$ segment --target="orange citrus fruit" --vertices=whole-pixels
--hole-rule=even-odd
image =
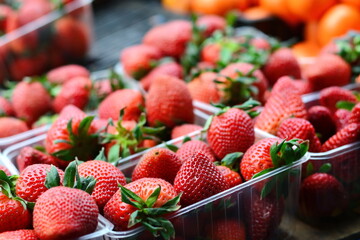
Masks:
[[[359,9],[360,9],[360,1],[358,0],[341,0],[341,2],[351,5],[354,7],[355,7]]]
[[[286,4],[290,12],[296,16],[300,19],[304,21],[310,21],[317,20],[331,7],[337,3],[337,0],[286,0]]]
[[[316,21],[312,21],[310,22],[306,22],[304,30],[304,35],[305,41],[315,43],[313,44],[318,44],[317,38],[317,34],[318,22]]]
[[[165,8],[171,11],[178,13],[186,13],[190,11],[190,1],[192,0],[162,0],[162,3]]]
[[[250,20],[255,20],[262,19],[268,17],[272,15],[269,11],[261,7],[251,7],[243,12],[243,17]]]
[[[197,13],[208,14],[212,14],[223,15],[228,11],[234,8],[237,2],[237,0],[191,0],[191,5],[190,3],[191,10]]]
[[[286,4],[286,1],[288,0],[260,0],[259,2],[259,6],[262,7],[281,18],[285,21],[291,25],[295,25],[299,23],[299,19],[290,12]],[[295,0],[298,1],[303,1],[301,0]]]
[[[316,56],[319,54],[320,50],[320,48],[315,44],[311,42],[300,42],[292,46],[292,50],[295,56],[298,57],[311,57]]]
[[[317,31],[319,45],[323,46],[330,42],[333,38],[341,36],[345,34],[350,30],[360,30],[360,10],[357,9],[349,5],[343,4],[338,4],[329,9],[323,16],[320,20]]]

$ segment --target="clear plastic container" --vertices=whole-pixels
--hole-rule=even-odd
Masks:
[[[0,84],[5,79],[21,80],[24,76],[33,76],[42,74],[46,71],[54,67],[81,60],[85,58],[91,47],[93,39],[93,20],[91,4],[93,0],[76,0],[67,4],[60,10],[55,10],[1,37],[0,38]]]
[[[259,215],[264,218],[270,215],[280,221],[280,225],[272,223],[272,227],[268,227],[271,234],[265,239],[287,239],[292,235],[295,225],[295,216],[301,176],[301,166],[309,157],[308,153],[300,160],[290,166],[283,167],[255,179],[249,181],[208,198],[179,210],[170,218],[175,228],[177,239],[191,240],[196,239],[212,239],[213,232],[219,222],[227,224],[234,221],[246,224],[246,231],[257,231],[254,225],[248,223],[257,220],[259,216],[255,216],[253,209],[257,207],[261,209],[269,209],[270,205],[274,211],[270,213],[266,211]],[[136,239],[154,239],[142,226],[135,229],[127,231],[111,231],[107,234],[107,238],[112,240],[121,239],[131,240]],[[128,178],[132,172],[143,153],[136,156],[131,156],[121,161],[118,166]],[[262,199],[260,199],[259,190],[261,190],[265,184],[272,181],[274,184],[271,193]],[[256,129],[256,141],[270,136],[268,134]],[[179,138],[169,142],[169,144],[181,145],[183,138]],[[189,136],[193,138],[199,138],[201,134],[199,130]],[[249,236],[247,239],[256,239]],[[274,197],[277,193],[279,197]]]

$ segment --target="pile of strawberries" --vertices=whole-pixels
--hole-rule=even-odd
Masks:
[[[304,156],[308,149],[308,142],[296,139],[287,141],[277,138],[266,138],[255,143],[255,134],[252,116],[258,102],[251,100],[242,105],[231,108],[227,107],[209,119],[205,127],[207,141],[189,139],[179,148],[168,146],[176,152],[165,148],[154,148],[143,155],[132,172],[129,184],[123,173],[111,163],[110,158],[118,157],[122,149],[112,147],[107,152],[107,146],[100,150],[92,117],[88,117],[74,106],[69,106],[64,109],[49,131],[45,143],[45,148],[49,155],[43,153],[30,147],[23,148],[17,159],[17,164],[20,171],[20,176],[7,176],[8,173],[0,171],[1,187],[4,191],[1,194],[0,209],[6,209],[1,212],[0,238],[11,235],[20,237],[27,236],[27,239],[69,239],[93,232],[97,225],[97,215],[101,213],[114,224],[116,230],[125,230],[142,225],[154,235],[169,239],[175,236],[176,222],[172,223],[164,217],[182,207],[188,206],[283,166],[291,164]],[[253,239],[267,239],[273,235],[281,221],[284,210],[284,200],[286,196],[284,189],[276,189],[272,183],[259,182],[252,191],[251,201],[252,209],[246,217],[246,221],[238,222],[236,230],[225,225],[212,233],[220,239],[227,239],[233,231],[242,236],[246,235]],[[100,128],[100,132],[108,139],[107,129]],[[127,108],[121,113],[124,118],[131,108]],[[149,96],[157,84],[156,80],[150,89]],[[289,180],[283,180],[282,185],[286,187]],[[251,200],[244,196],[244,203]],[[119,119],[120,124],[124,124],[125,120]],[[108,142],[115,146],[115,142]],[[166,84],[162,82],[161,87]]]
[[[12,40],[8,42],[2,42],[0,52],[1,61],[0,84],[6,79],[21,80],[26,76],[36,76],[42,74],[47,70],[74,61],[78,61],[85,57],[90,47],[91,33],[90,25],[84,19],[90,10],[83,7],[79,7],[55,21],[50,22],[48,18],[42,22],[49,21],[41,27],[28,33],[15,33],[15,31],[24,26],[31,23],[49,13],[56,10],[68,12],[70,8],[74,9],[74,0],[65,0],[54,2],[47,0],[32,0],[28,1],[16,0],[0,4],[0,32],[7,34],[4,36]],[[66,4],[72,4],[72,6]]]

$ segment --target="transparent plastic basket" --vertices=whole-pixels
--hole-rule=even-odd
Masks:
[[[0,83],[5,79],[20,80],[26,76],[30,76],[39,75],[52,68],[69,63],[82,60],[87,54],[91,47],[93,40],[93,29],[92,0],[76,0],[67,4],[61,9],[52,11],[19,28],[0,37],[0,47],[1,51],[0,58]],[[71,39],[66,34],[76,35],[76,39]]]
[[[301,176],[301,166],[309,157],[308,153],[301,159],[290,166],[283,167],[257,178],[244,183],[208,198],[179,210],[170,219],[175,227],[176,235],[180,239],[188,240],[199,239],[213,239],[211,238],[205,238],[212,234],[212,232],[218,221],[230,221],[245,222],[245,219],[251,219],[255,220],[255,216],[251,215],[255,202],[264,208],[268,207],[269,201],[271,201],[272,206],[279,211],[278,213],[281,219],[280,227],[274,226],[272,230],[273,234],[266,239],[287,239],[292,236],[295,226],[295,216]],[[144,239],[154,239],[143,227],[139,227],[128,231],[110,231],[107,235],[106,239],[110,240],[125,239],[123,240]],[[129,177],[141,157],[144,153],[137,156],[131,156],[125,159],[121,160],[118,167],[122,170],[125,176]],[[260,189],[267,183],[271,181],[276,182],[273,186],[272,193],[285,194],[287,193],[287,197],[276,198],[271,194],[261,200],[258,194]],[[256,141],[271,136],[262,131],[255,129]],[[184,137],[169,141],[168,144],[172,144],[180,146]],[[192,138],[199,138],[202,132],[198,131],[188,135]],[[281,186],[280,182],[285,183],[285,187]],[[274,181],[280,179],[280,175],[283,181]],[[249,225],[247,225],[246,231],[249,231]],[[256,229],[251,230],[256,232]]]

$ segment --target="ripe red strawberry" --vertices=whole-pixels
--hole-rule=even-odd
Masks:
[[[74,117],[69,120],[65,118],[61,118],[61,113],[60,116],[56,122],[52,125],[47,134],[45,142],[45,147],[47,152],[53,156],[57,157],[57,161],[61,168],[66,167],[69,163],[69,161],[73,161],[76,157],[82,161],[86,161],[92,159],[99,153],[100,147],[98,140],[98,136],[96,133],[96,129],[92,123],[93,117]]]
[[[13,92],[12,97],[12,103],[15,113],[18,118],[23,118],[30,126],[34,122],[41,116],[47,112],[51,110],[51,99],[50,95],[42,85],[38,82],[28,82],[25,81],[18,83]]]
[[[360,124],[360,103],[357,103],[352,110],[350,115],[349,118],[349,122],[348,122],[349,124],[353,123],[357,123]]]
[[[200,126],[195,124],[185,124],[181,125],[174,127],[171,133],[171,139],[174,139],[180,137],[185,136],[196,131],[198,131],[202,129],[203,127]]]
[[[57,117],[57,121],[68,120],[75,117],[76,118],[82,118],[86,117],[86,114],[82,110],[77,107],[73,105],[67,105],[67,106],[63,108],[63,109],[60,113],[58,119]]]
[[[74,18],[70,16],[66,16],[61,18],[55,22],[55,27],[54,25],[55,31],[54,42],[54,46],[58,51],[57,53],[67,58],[65,59],[79,60],[85,57],[86,54],[90,47],[91,37],[88,28],[85,23]]]
[[[310,142],[309,145],[309,151],[312,152],[320,152],[321,150],[321,143],[315,132],[314,128],[310,122],[304,119],[296,118],[288,118],[290,119],[285,119],[280,125],[277,134],[277,136],[283,139],[294,139],[294,138],[298,139],[307,140]]]
[[[336,133],[337,129],[336,124],[329,109],[323,106],[312,106],[308,111],[308,119],[315,129],[316,133],[320,134],[319,138],[323,144],[323,142],[324,142]]]
[[[354,123],[352,123],[347,125],[339,131],[322,145],[322,152],[325,152],[342,146],[348,144],[355,142],[359,139],[360,133],[360,124]]]
[[[29,202],[35,202],[41,194],[42,194],[49,189],[45,185],[46,177],[52,166],[47,164],[34,164],[25,168],[21,173],[17,181],[16,186],[16,194],[23,199]],[[62,170],[56,168],[60,177],[60,184],[62,184],[64,173]]]
[[[231,108],[225,112],[213,117],[211,124],[207,132],[207,138],[209,145],[212,149],[218,159],[223,159],[227,154],[237,152],[244,152],[253,144],[255,140],[255,136],[253,124],[252,120],[246,112],[242,110],[234,108]]]
[[[347,194],[343,186],[336,178],[329,174],[325,173],[315,173],[304,179],[301,185],[300,192],[300,211],[303,216],[312,218],[317,217],[334,217],[342,213],[348,203]]]
[[[250,40],[250,44],[253,46],[257,49],[264,50],[269,50],[267,51],[271,50],[271,45],[268,40],[265,39],[260,37],[255,37]]]
[[[16,231],[11,231],[0,233],[0,240],[40,240],[35,233],[34,230],[18,230]]]
[[[201,59],[203,62],[210,63],[216,65],[220,59],[221,49],[221,45],[216,43],[209,43],[204,46],[201,51]]]
[[[219,220],[215,220],[215,221],[212,225],[207,227],[206,231],[209,235],[209,239],[216,240],[246,240],[246,236],[245,227],[243,223],[241,221],[233,219],[221,219]]]
[[[268,86],[268,81],[263,74],[261,70],[253,70],[257,68],[253,65],[248,63],[234,63],[227,66],[227,67],[220,71],[219,75],[224,76],[217,79],[219,81],[225,84],[219,84],[219,88],[223,89],[223,102],[228,102],[232,105],[238,104],[244,102],[252,96],[253,98],[262,102],[264,101],[264,95],[266,90]],[[253,87],[257,87],[257,91],[254,92]]]
[[[291,117],[302,118],[306,118],[307,114],[305,106],[302,100],[301,95],[296,86],[291,79],[287,78],[280,78],[274,86],[271,95],[266,103],[264,108],[260,114],[257,118],[255,123],[255,127],[272,134],[276,134],[278,127],[283,120]],[[287,89],[282,87],[287,86]]]
[[[182,73],[182,69],[181,65],[175,62],[168,62],[160,65],[156,67],[140,80],[140,83],[146,92],[147,91],[149,90],[152,83],[154,79],[155,79],[160,75],[167,75],[176,77],[181,79],[183,75]]]
[[[90,76],[90,72],[84,67],[79,65],[73,64],[69,64],[71,65],[67,65],[55,68],[50,71],[46,74],[47,80],[52,83],[61,84],[63,84],[72,79],[72,78],[79,77],[89,78]]]
[[[45,66],[47,65],[47,57],[44,53],[40,53],[33,56],[26,56],[22,57],[18,56],[12,61],[10,67],[9,65],[9,70],[10,78],[16,81],[22,81],[25,77],[38,76],[42,74],[45,70]],[[20,72],[19,69],[23,69]]]
[[[15,113],[11,103],[6,99],[5,98],[0,96],[0,116],[4,115],[5,116],[11,116],[15,115]]]
[[[160,76],[155,79],[150,89],[146,99],[146,104],[147,116],[150,126],[164,125],[167,127],[171,128],[182,123],[194,123],[194,115],[191,95],[187,88],[185,82],[177,78],[169,76]]]
[[[135,45],[125,48],[121,53],[120,60],[123,65],[125,71],[128,75],[137,79],[143,77],[146,73],[150,71],[154,62],[158,60],[162,57],[162,51],[155,46],[151,46],[140,44],[142,45]]]
[[[89,100],[91,87],[92,83],[90,79],[85,77],[77,77],[73,78],[62,85],[61,91],[59,93],[55,98],[53,102],[53,107],[55,112],[59,113],[65,106],[69,105],[73,105],[81,109],[84,109]]]
[[[308,142],[303,142],[298,146],[297,140],[292,140],[288,141],[282,140],[278,138],[266,138],[259,141],[250,147],[245,153],[241,161],[240,166],[241,174],[246,182],[255,176],[254,175],[258,176],[268,171],[288,164],[298,160],[307,152],[308,148]],[[287,156],[284,159],[284,154]],[[292,147],[297,146],[296,149]],[[276,156],[276,159],[273,157]]]
[[[10,171],[5,167],[6,166],[0,165],[0,170],[4,171],[6,175],[10,176],[11,175]]]
[[[86,177],[91,176],[95,178],[96,182],[95,188],[92,193],[92,196],[96,202],[101,212],[105,205],[116,192],[117,192],[119,184],[124,185],[126,184],[126,180],[124,175],[120,170],[110,163],[104,161],[98,160],[94,160],[92,161],[84,162],[78,166],[78,172],[81,177]]]
[[[220,100],[220,94],[216,84],[214,81],[217,77],[217,74],[213,72],[204,72],[196,78],[195,78],[190,82],[187,85],[188,88],[193,99],[194,100],[196,100],[207,103],[218,103]]]
[[[32,147],[25,147],[20,150],[19,156],[18,154],[16,161],[17,163],[17,168],[19,169],[20,173],[27,167],[34,164],[40,164],[57,165],[55,158],[42,152],[37,150]]]
[[[336,55],[330,54],[319,55],[314,61],[316,64],[309,65],[305,69],[304,74],[307,79],[312,86],[313,90],[315,91],[332,86],[342,86],[347,84],[350,82],[351,70],[350,66],[340,57]]]
[[[15,118],[9,117],[0,117],[0,138],[3,138],[12,136],[29,130],[29,129],[25,122],[21,120]]]
[[[132,182],[142,178],[160,178],[165,180],[170,183],[173,183],[176,175],[180,168],[182,164],[181,160],[175,153],[168,149],[164,148],[155,148],[144,154],[139,161],[136,166],[132,174]]]
[[[348,124],[351,113],[351,112],[345,109],[338,109],[334,114],[333,119],[334,117],[335,124],[336,122],[337,131],[339,131],[343,128]]]
[[[231,188],[240,184],[243,182],[241,177],[240,174],[235,171],[234,171],[229,168],[225,166],[217,166],[217,167],[225,178],[226,181],[230,188]]]
[[[104,216],[110,221],[114,224],[114,229],[119,231],[123,231],[128,229],[135,225],[134,221],[129,223],[130,215],[136,211],[139,211],[139,215],[144,212],[142,211],[143,207],[158,208],[164,209],[162,206],[170,200],[175,198],[177,194],[173,186],[169,183],[162,179],[152,178],[143,178],[136,181],[130,183],[124,186],[127,189],[119,189],[109,201],[106,205],[104,209]],[[139,200],[146,201],[153,194],[155,190],[159,190],[158,195],[155,200],[148,206],[141,204],[140,210],[128,202],[122,201],[125,200],[122,196],[124,194],[128,196],[126,190],[129,190],[136,194],[141,199],[135,199],[135,201],[139,203]],[[147,217],[145,213],[145,217],[140,220],[147,222]],[[177,202],[172,206],[177,206],[178,200]],[[178,205],[177,209],[180,207]]]
[[[176,176],[174,183],[174,187],[177,192],[183,192],[181,199],[181,203],[183,206],[187,206],[197,202],[221,192],[229,188],[224,176],[221,173],[211,161],[207,154],[201,151],[196,151],[192,157],[184,162]]]
[[[328,108],[330,111],[335,112],[337,109],[336,104],[340,101],[345,101],[355,103],[358,101],[351,91],[335,86],[333,87],[329,87],[324,89],[320,91],[320,100],[319,98],[321,105],[322,105]]]
[[[60,186],[54,187],[48,190],[39,197],[36,203],[33,214],[33,225],[36,233],[40,239],[49,240],[72,239],[95,231],[98,223],[97,220],[99,212],[96,203],[88,193],[79,189],[75,189],[67,187]]]
[[[190,159],[197,151],[201,151],[202,153],[206,155],[211,162],[215,162],[216,160],[213,150],[205,142],[198,140],[193,140],[186,142],[177,150],[176,154],[177,156],[181,161],[183,163]]]
[[[292,77],[296,79],[301,79],[301,73],[300,66],[294,55],[291,50],[292,49],[286,48],[280,48],[270,55],[268,60],[263,68],[263,72],[265,76],[268,80],[271,85],[274,85],[280,77],[284,76],[288,76]]]
[[[8,19],[10,15],[14,14],[12,9],[11,7],[4,4],[1,4],[0,7],[0,19],[1,17],[0,24],[0,32],[1,30],[4,34],[5,33]]]
[[[226,26],[226,22],[224,18],[216,15],[203,15],[197,19],[196,24],[199,27],[204,30],[204,33],[203,33],[205,37],[210,37],[215,31],[220,30],[220,31],[224,30]]]
[[[177,58],[181,56],[184,53],[187,43],[191,38],[192,34],[192,30],[191,23],[187,21],[183,20],[175,20],[155,27],[150,30],[146,34],[143,39],[144,44],[156,47],[161,50],[162,53],[166,56],[171,56]]]
[[[260,195],[256,190],[250,195],[245,196],[245,201],[244,205],[247,209],[251,209],[251,211],[245,211],[245,221],[247,232],[249,239],[255,239],[259,240],[272,239],[273,236],[281,222],[284,211],[284,200],[282,197],[278,199],[269,194],[266,198],[260,196]]]
[[[124,113],[123,120],[133,120],[137,121],[141,113],[141,108],[144,104],[143,98],[140,92],[136,90],[130,89],[121,89],[123,90],[118,90],[114,92],[109,95],[101,102],[99,106],[98,111],[100,118],[107,119],[111,118],[111,119],[115,120],[119,119],[120,114],[120,110],[125,108]]]

